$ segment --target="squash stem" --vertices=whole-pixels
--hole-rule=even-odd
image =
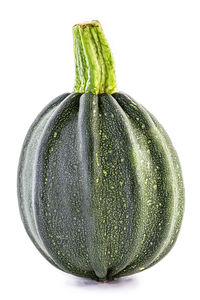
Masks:
[[[104,93],[111,94],[117,92],[116,78],[115,75],[114,61],[112,56],[111,51],[103,32],[101,25],[98,21],[93,21],[86,23],[80,24],[76,24],[73,28],[73,42],[74,46],[75,68],[75,79],[74,92],[83,93],[87,93],[100,94]]]

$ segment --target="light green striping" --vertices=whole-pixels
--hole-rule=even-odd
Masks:
[[[100,78],[99,89],[99,93],[103,93],[104,92],[104,88],[106,81],[106,63],[105,63],[102,51],[101,41],[100,40],[97,31],[97,27],[94,27],[94,28],[92,31],[90,27],[89,28],[90,32],[94,42],[95,48],[97,55],[98,62],[99,66],[99,74]]]
[[[85,89],[86,84],[88,75],[86,69],[87,71],[87,65],[85,59],[84,50],[82,45],[81,36],[79,33],[79,29],[78,27],[74,27],[73,30],[73,42],[74,48],[75,66],[75,75],[76,79],[74,89],[75,90],[80,91],[78,92],[83,93]]]
[[[99,94],[106,93],[111,94],[118,91],[117,90],[114,63],[110,48],[105,37],[101,26],[98,21],[93,21],[90,23],[78,24],[73,27],[73,40],[74,46],[75,68],[75,79],[74,92]]]

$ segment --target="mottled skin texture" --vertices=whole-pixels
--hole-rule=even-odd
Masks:
[[[31,127],[26,137],[21,154],[18,172],[18,194],[20,211],[25,228],[37,248],[53,265],[64,271],[75,275],[103,281],[115,279],[141,271],[153,265],[168,253],[176,240],[181,224],[184,207],[184,191],[180,166],[178,158],[169,138],[164,130],[154,117],[144,108],[128,96],[122,93],[96,95],[75,93],[61,95],[48,105],[37,118]]]

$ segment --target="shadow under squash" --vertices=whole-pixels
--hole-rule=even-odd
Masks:
[[[126,276],[128,277],[123,277],[116,280],[102,282],[98,282],[94,280],[85,278],[74,278],[74,284],[79,287],[86,287],[90,286],[97,287],[101,289],[113,287],[117,288],[120,287],[130,287],[134,288],[138,286],[139,282],[137,278],[133,276]]]

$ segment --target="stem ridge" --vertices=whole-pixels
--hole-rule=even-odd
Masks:
[[[101,25],[98,21],[93,21],[88,23],[78,24],[73,27],[73,40],[74,46],[75,68],[75,83],[73,92],[84,93],[102,94],[103,93],[112,94],[117,92],[116,78],[115,75],[114,61],[112,56],[111,51],[103,32]]]

